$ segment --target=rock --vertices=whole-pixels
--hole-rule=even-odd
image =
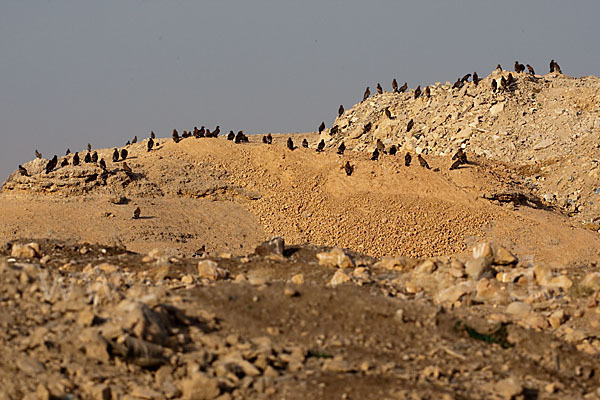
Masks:
[[[538,264],[534,266],[534,275],[537,283],[541,286],[545,286],[547,283],[552,277],[552,269],[549,267],[545,265]]]
[[[435,262],[431,260],[427,260],[422,263],[416,268],[416,272],[421,273],[431,274],[432,273],[437,269]]]
[[[99,384],[92,387],[91,386],[90,392],[91,398],[95,400],[111,400],[112,398],[112,392],[111,387],[105,384]]]
[[[162,394],[158,392],[151,389],[140,386],[134,384],[130,389],[130,394],[135,397],[142,399],[149,400],[155,400],[163,398]]]
[[[158,259],[164,256],[164,255],[163,251],[157,248],[156,248],[152,250],[146,254],[153,259]]]
[[[349,372],[353,370],[349,363],[339,356],[328,359],[323,363],[322,370],[325,372],[344,373]]]
[[[24,374],[32,376],[36,376],[40,374],[46,370],[43,364],[35,358],[23,354],[18,357],[16,361],[16,365]]]
[[[555,311],[549,316],[548,321],[552,328],[556,329],[561,326],[562,323],[566,320],[566,316],[564,311],[561,309]]]
[[[12,246],[11,253],[11,257],[32,259],[41,256],[39,243],[32,242],[27,244],[22,245],[15,243]]]
[[[101,271],[108,274],[115,273],[119,271],[119,267],[118,266],[106,263],[105,263],[98,265],[96,268]]]
[[[484,242],[478,244],[473,247],[473,258],[475,259],[480,258],[484,258],[488,260],[490,263],[493,259],[493,252],[492,245],[488,242]]]
[[[397,309],[394,315],[394,319],[398,322],[403,323],[404,321],[404,310],[402,309]]]
[[[190,377],[182,381],[180,387],[182,394],[182,398],[188,400],[208,400],[216,398],[220,393],[217,380],[209,377],[203,373],[197,372]]]
[[[193,284],[194,280],[193,276],[189,274],[185,274],[180,280],[182,284],[189,285]],[[210,280],[214,280],[216,279],[212,279]]]
[[[435,300],[437,304],[448,303],[453,303],[459,300],[463,296],[470,293],[473,293],[475,290],[471,282],[463,282],[449,287],[441,291],[436,295]]]
[[[203,260],[198,263],[198,272],[200,277],[203,278],[215,281],[221,279],[225,279],[229,273],[223,269],[218,267],[216,262],[212,260]]]
[[[506,313],[515,316],[523,316],[531,312],[532,308],[529,304],[517,301],[515,301],[507,306],[506,311]]]
[[[590,272],[592,273],[588,273],[580,283],[580,286],[585,289],[596,291],[600,290],[600,272]]]
[[[335,287],[341,284],[349,282],[351,279],[348,275],[343,272],[344,271],[340,269],[338,270],[337,270],[332,278],[328,284],[328,286]]]
[[[319,260],[319,265],[328,267],[349,268],[354,267],[354,263],[352,259],[347,255],[345,253],[342,249],[338,248],[334,248],[328,252],[317,253],[317,257]]]
[[[493,385],[494,387],[494,391],[500,395],[503,399],[510,400],[517,396],[523,392],[523,387],[520,381],[517,378],[511,377],[497,382]]]
[[[259,256],[276,255],[283,256],[285,248],[285,243],[283,238],[278,236],[274,237],[268,241],[264,242],[255,248],[255,254]]]
[[[548,328],[548,322],[546,318],[539,314],[534,312],[529,312],[523,319],[523,323],[527,329],[534,329],[539,331]]]
[[[547,284],[547,286],[552,287],[557,287],[566,290],[572,287],[573,283],[567,276],[563,275],[555,277],[553,277]]]
[[[297,274],[296,273],[293,277],[292,275],[291,282],[294,284],[300,285],[304,284],[304,275],[301,273]]]
[[[288,297],[297,297],[301,294],[298,291],[292,288],[288,287],[287,286],[284,290],[284,295]]]
[[[476,281],[480,279],[485,276],[489,277],[493,275],[493,271],[490,267],[490,263],[489,259],[482,256],[477,258],[472,258],[467,261],[465,265],[465,271],[471,279]]]
[[[490,114],[491,116],[495,116],[504,110],[505,104],[502,102],[500,102],[490,107]]]
[[[501,290],[501,288],[497,281],[486,278],[483,278],[477,282],[475,300],[480,301],[486,301],[495,303],[499,303],[504,301],[508,296],[505,291]]]
[[[508,265],[517,264],[518,260],[512,253],[502,246],[498,245],[493,245],[493,259],[492,263],[495,265]]]

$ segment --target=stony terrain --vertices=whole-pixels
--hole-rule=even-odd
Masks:
[[[27,174],[16,171],[4,182],[0,196],[0,293],[1,399],[162,399],[329,398],[458,399],[529,399],[600,398],[598,359],[600,352],[600,242],[596,215],[598,138],[600,131],[598,77],[574,78],[561,74],[535,75],[511,72],[516,79],[505,89],[493,92],[490,81],[508,77],[508,71],[495,71],[476,85],[470,81],[458,90],[447,84],[431,85],[431,95],[414,98],[414,92],[377,94],[349,109],[335,121],[339,133],[275,134],[273,144],[264,144],[258,135],[241,145],[219,138],[158,139],[153,149],[147,152],[147,139],[127,146],[126,161],[112,161],[113,149],[93,149],[107,165],[91,162],[45,170],[48,160],[40,157],[23,164]],[[370,159],[377,140],[399,147],[398,155],[382,154],[376,162]],[[466,150],[468,162],[451,171],[452,156],[459,147]],[[420,167],[416,154],[424,156],[431,168]],[[404,153],[413,154],[413,164],[405,166]],[[338,155],[335,150],[343,140],[348,150]],[[321,140],[327,143],[324,152],[314,152]],[[350,176],[344,170],[346,162],[354,168]],[[293,139],[295,150],[288,150],[287,139]]]

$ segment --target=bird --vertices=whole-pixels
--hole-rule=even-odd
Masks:
[[[206,132],[205,126],[201,126],[200,131],[199,129],[198,135],[199,137],[203,137],[205,136],[205,132]]]
[[[388,119],[393,119],[392,116],[391,111],[390,113],[389,107],[386,107],[384,110],[384,112]]]
[[[425,160],[421,154],[418,154],[418,159],[421,166],[422,167],[427,168],[425,169],[430,169],[430,167],[426,160]]]
[[[500,64],[497,64],[496,70],[501,71],[502,71],[502,68]]]
[[[106,170],[107,166],[106,168],[106,163],[102,157],[99,162],[99,166],[104,170]]]
[[[458,160],[463,164],[467,162],[467,160],[466,153],[464,152],[462,148],[459,148],[457,152],[452,156],[452,160]]]
[[[138,137],[137,139],[137,135],[136,134],[131,142],[133,144],[137,143]]]
[[[233,141],[235,138],[235,134],[231,129],[229,133],[227,136],[227,140]]]
[[[61,163],[61,167],[64,167],[68,165],[69,163],[67,158],[64,158],[62,162]]]
[[[185,130],[183,130],[183,132],[181,136],[182,138],[186,138],[190,136],[189,135],[187,131]]]
[[[338,125],[334,125],[330,130],[329,133],[330,135],[337,134],[339,132],[339,128]]]
[[[346,161],[346,163],[344,167],[345,171],[347,176],[349,176],[353,173],[354,167],[351,165],[350,165],[349,161]]]
[[[397,149],[395,145],[393,145],[389,148],[388,153],[390,155],[395,155],[397,153]]]
[[[126,146],[129,146],[131,144],[129,140],[128,140],[126,144]]]
[[[268,144],[272,144],[273,139],[271,133],[270,133],[268,134],[267,135],[267,140]]]
[[[28,172],[22,165],[18,165],[18,170],[20,174],[20,175],[25,176],[29,176]]]
[[[58,160],[56,155],[54,155],[54,156],[46,165],[45,170],[46,174],[52,172],[57,165],[57,162]]]
[[[325,143],[323,139],[321,139],[321,140],[318,144],[316,151],[318,152],[322,152],[325,146]]]
[[[208,138],[212,137],[212,132],[211,134],[210,129],[206,128],[205,131],[205,137]]]
[[[398,91],[401,93],[404,93],[406,91],[408,87],[407,82],[405,82],[399,89]]]
[[[75,152],[75,154],[74,154],[72,162],[73,166],[75,166],[79,165],[80,161],[80,159],[78,153],[79,152]]]
[[[412,119],[408,122],[407,127],[407,132],[411,132],[409,131],[413,128],[414,124],[414,120]]]
[[[338,146],[337,153],[338,154],[343,155],[344,152],[346,148],[344,142],[343,142]]]
[[[138,206],[134,211],[133,215],[133,219],[139,219],[141,211],[140,207]]]
[[[469,73],[465,75],[461,78],[461,82],[463,82],[463,83],[468,81],[468,80],[471,76],[471,74]]]
[[[262,137],[262,143],[266,144],[268,143],[267,138],[264,134]]]
[[[218,137],[218,136],[220,132],[220,127],[218,124],[215,129],[212,133],[212,137],[214,137],[214,138]]]
[[[40,159],[41,157],[42,159],[42,155],[36,148],[35,153],[36,158]]]
[[[412,158],[411,154],[408,151],[405,156],[405,166],[410,166]]]
[[[151,136],[147,143],[147,150],[148,152],[151,151],[154,145],[154,141],[152,137]]]
[[[552,59],[549,65],[549,71],[550,73],[555,72],[555,67],[554,65],[555,61],[556,60]]]
[[[493,91],[494,92],[498,91],[497,90],[497,81],[494,79],[492,79],[491,84]]]
[[[473,76],[472,80],[473,82],[477,87],[479,80],[479,78],[477,72],[475,72],[474,71]]]
[[[325,127],[326,127],[324,122],[322,122],[319,127],[318,130],[319,136],[323,131],[324,129],[325,131]]]
[[[128,174],[131,174],[132,172],[131,168],[128,166],[127,162],[123,162],[122,167],[124,171]]]
[[[372,127],[372,123],[370,122],[369,122],[363,126],[363,133],[365,133],[369,132]]]
[[[86,163],[90,163],[91,161],[91,156],[90,152],[87,152],[84,158],[84,162]]]
[[[368,97],[369,99],[370,93],[370,89],[371,88],[367,87],[364,93],[363,97],[363,101],[365,101]]]
[[[66,156],[70,154],[71,152],[69,148],[67,148],[65,155]]]
[[[242,130],[240,130],[235,137],[235,139],[234,140],[236,144],[242,143],[246,142],[245,143],[249,142],[249,141],[248,137],[244,134]]]
[[[175,143],[177,143],[181,140],[180,139],[179,135],[176,129],[174,129],[172,133],[172,137]]]
[[[449,170],[453,170],[458,169],[461,164],[460,160],[455,160],[450,167]]]
[[[531,75],[535,75],[535,73],[534,69],[531,65],[527,64],[526,66],[528,70],[528,71]]]
[[[414,92],[414,99],[417,99],[421,94],[421,90],[420,85],[418,85]]]
[[[91,152],[92,147],[90,143],[88,143],[87,146],[88,152]]]
[[[338,111],[338,117],[341,117],[343,114],[345,110],[344,109],[343,105],[340,105]]]
[[[377,160],[379,157],[379,151],[376,147],[372,154],[371,159],[372,160]]]
[[[121,159],[124,160],[126,159],[128,155],[128,151],[124,148],[123,150],[122,148],[120,155],[121,155]]]
[[[308,148],[309,146],[308,142],[306,138],[304,138],[302,142],[302,147],[304,148]]]
[[[460,89],[463,85],[463,83],[459,77],[456,82],[453,84],[452,89],[458,88]]]
[[[119,152],[117,148],[115,148],[113,153],[112,158],[113,162],[117,162],[119,158]]]
[[[523,72],[525,70],[525,66],[517,61],[515,61],[515,67],[514,65],[515,72],[520,73],[518,72]]]
[[[430,87],[428,85],[425,89],[425,94],[428,99],[431,95]]]
[[[155,134],[152,130],[150,136],[151,139],[155,139]]]
[[[503,89],[507,87],[508,86],[508,82],[503,75],[501,78],[501,86]]]
[[[383,89],[380,83],[377,83],[377,90],[378,94],[382,94],[383,93]]]
[[[92,154],[92,162],[96,163],[98,160],[98,155],[96,151]]]
[[[396,79],[394,78],[392,82],[392,86],[393,90],[394,93],[398,93],[398,84]]]
[[[287,141],[287,148],[292,151],[294,150],[294,146],[293,142],[291,138],[288,138]]]
[[[562,74],[562,71],[560,67],[556,61],[552,59],[551,64],[550,72],[556,72],[560,74]]]
[[[378,138],[376,142],[376,146],[377,150],[381,153],[385,153],[385,146],[381,140],[381,139]]]

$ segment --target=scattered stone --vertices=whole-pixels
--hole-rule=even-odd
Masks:
[[[493,245],[493,259],[492,263],[495,265],[510,265],[515,264],[519,261],[512,253],[502,246],[498,245]]]
[[[600,272],[592,272],[587,274],[581,282],[580,285],[582,288],[594,291],[596,291],[600,290]]]
[[[573,283],[567,276],[563,275],[555,277],[553,277],[549,282],[548,281],[546,286],[560,288],[564,290],[567,290],[572,287]]]
[[[467,294],[473,293],[475,290],[472,283],[468,282],[461,282],[461,283],[454,285],[442,290],[436,295],[435,300],[437,304],[449,303],[453,303],[459,300],[463,296]]]
[[[507,400],[510,400],[519,395],[523,392],[523,387],[520,381],[517,378],[511,377],[496,382],[493,386],[496,392],[503,398]]]
[[[15,243],[12,246],[11,253],[11,257],[20,258],[24,258],[28,259],[37,258],[41,256],[40,247],[38,243],[32,242],[27,244],[22,245]]]
[[[182,398],[188,400],[208,400],[215,399],[220,393],[217,380],[213,378],[209,378],[205,373],[197,372],[190,377],[182,381],[180,387],[182,394]]]
[[[472,258],[467,261],[465,265],[465,271],[470,278],[476,281],[484,277],[490,277],[493,275],[493,271],[490,266],[490,262],[488,258],[482,256],[477,258]]]
[[[214,281],[227,278],[228,271],[218,267],[216,262],[212,260],[203,260],[198,263],[198,272],[200,277]]]
[[[284,290],[284,295],[288,297],[297,297],[301,294],[298,291],[292,288],[288,287],[287,286]]]
[[[523,302],[515,301],[507,306],[506,311],[506,313],[514,316],[518,316],[521,317],[529,313],[532,309],[531,305],[528,304]]]
[[[317,257],[319,260],[319,265],[329,267],[336,267],[344,269],[354,267],[354,263],[350,256],[347,255],[342,249],[338,248],[334,248],[328,252],[317,253]]]
[[[283,257],[285,248],[285,243],[282,237],[277,236],[263,243],[256,247],[255,252],[256,255],[261,256],[275,255]]]
[[[566,316],[564,311],[561,309],[555,311],[549,316],[548,321],[551,327],[555,329],[556,329],[561,326],[562,323],[566,320]]]
[[[341,284],[347,283],[347,282],[351,281],[351,278],[345,273],[344,273],[342,269],[338,269],[340,270],[337,270],[332,278],[328,284],[328,286],[335,287]]]
[[[350,364],[346,361],[340,356],[335,356],[334,358],[328,359],[323,363],[322,370],[325,372],[344,373],[349,372],[353,370]]]
[[[297,274],[296,273],[293,277],[292,275],[291,282],[294,284],[300,285],[304,284],[304,275],[301,273]]]

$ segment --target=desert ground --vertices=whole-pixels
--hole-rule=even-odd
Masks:
[[[250,135],[248,143],[235,143],[224,136],[174,139],[165,132],[148,151],[148,137],[124,146],[129,134],[113,148],[92,149],[107,166],[92,161],[73,166],[73,153],[58,158],[58,165],[47,171],[49,157],[34,158],[7,178],[0,193],[0,293],[1,399],[321,399],[600,399],[599,363],[600,345],[600,198],[600,78],[574,78],[557,72],[541,75],[496,70],[478,82],[436,83],[426,93],[383,91],[345,109],[323,133],[272,133],[273,144],[263,143],[263,135]],[[114,149],[127,151],[126,159],[113,160]],[[461,148],[467,159],[451,169]]]

